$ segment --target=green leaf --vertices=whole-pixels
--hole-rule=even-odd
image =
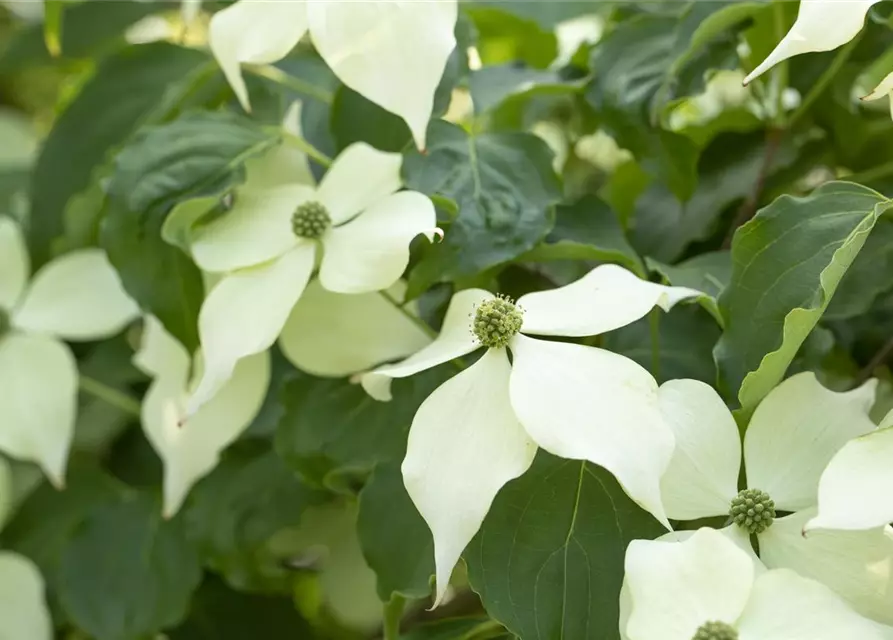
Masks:
[[[440,620],[415,627],[410,631],[400,636],[401,640],[474,640],[479,637],[491,638],[491,635],[479,636],[478,633],[488,632],[490,633],[499,628],[495,622],[485,617],[471,617],[467,618],[452,618]]]
[[[292,582],[292,574],[283,564],[285,558],[271,546],[271,540],[281,530],[298,525],[306,508],[320,501],[322,495],[300,482],[275,454],[265,448],[246,445],[229,451],[216,469],[195,487],[185,510],[184,517],[189,537],[197,543],[202,563],[221,574],[232,587],[239,590],[288,593]]]
[[[128,48],[103,62],[92,77],[56,121],[44,144],[35,168],[31,188],[32,205],[28,230],[33,259],[38,266],[52,257],[53,241],[64,233],[64,211],[71,198],[88,187],[95,170],[104,163],[109,152],[123,143],[141,123],[157,117],[169,104],[178,99],[192,82],[193,74],[200,73],[211,63],[206,55],[198,51],[161,43]]]
[[[175,205],[189,198],[220,192],[242,178],[242,165],[246,160],[267,150],[280,141],[280,135],[277,131],[261,129],[246,118],[223,112],[211,113],[204,112],[187,116],[168,124],[149,128],[122,150],[116,159],[115,168],[108,187],[105,220],[101,240],[127,291],[147,311],[158,317],[168,331],[190,351],[198,347],[197,318],[203,295],[203,286],[199,270],[181,250],[164,242],[161,230],[167,215]]]
[[[889,278],[893,270],[893,221],[886,218],[881,218],[874,229],[857,257],[843,278],[837,292],[825,312],[824,318],[828,320],[842,320],[859,316],[869,311],[875,301],[885,292],[893,289],[893,281]]]
[[[63,0],[45,0],[44,5],[44,42],[49,53],[54,57],[58,57],[61,53],[61,40],[63,32],[63,15],[65,4]]]
[[[177,623],[185,617],[192,594],[200,582],[201,572],[197,554],[187,539],[180,520],[163,521],[159,502],[149,495],[137,494],[128,498],[98,507],[87,517],[66,548],[61,561],[59,589],[60,602],[76,626],[99,640],[141,640]]]
[[[464,6],[465,11],[471,18],[478,32],[477,46],[482,60],[487,64],[498,64],[516,61],[522,61],[534,67],[545,68],[554,60],[558,52],[556,35],[550,29],[544,28],[534,20],[507,10],[500,4],[496,6],[486,6],[481,3],[469,3]]]
[[[402,458],[410,425],[418,407],[453,371],[448,364],[393,383],[393,400],[386,403],[372,399],[360,386],[345,379],[324,379],[303,375],[287,384],[281,396],[285,411],[277,430],[275,442],[276,450],[284,460],[310,482],[335,489],[350,489],[351,475],[368,473],[377,463]]]
[[[379,596],[383,601],[388,601],[394,593],[413,599],[427,598],[431,591],[430,581],[435,571],[433,540],[430,530],[413,504],[404,486],[399,462],[378,465],[360,495],[357,529],[364,557],[377,576],[377,588]]]
[[[561,197],[560,184],[551,166],[552,154],[545,142],[532,135],[523,133],[483,134],[471,136],[457,126],[441,121],[430,124],[427,153],[423,155],[413,149],[404,160],[403,170],[407,187],[431,195],[441,195],[456,201],[460,214],[450,225],[444,241],[428,247],[423,259],[410,275],[411,292],[422,292],[431,284],[468,276],[513,259],[531,248],[546,235],[552,223],[552,207]]]
[[[513,63],[487,66],[471,72],[469,79],[469,88],[476,113],[484,113],[498,106],[508,99],[523,96],[527,97],[547,95],[566,95],[574,93],[579,90],[581,82],[564,81],[556,70],[543,70],[527,67]]]
[[[644,276],[645,272],[641,260],[627,240],[616,214],[611,209],[609,205],[595,195],[587,195],[571,205],[559,205],[556,209],[556,223],[544,242],[521,256],[519,260],[536,262],[558,260],[594,260],[602,262],[615,262],[621,264],[640,276]]]
[[[732,247],[733,270],[731,282],[718,300],[725,323],[725,332],[714,350],[722,381],[732,394],[736,391],[743,410],[749,413],[781,379],[800,346],[823,314],[843,277],[861,250],[879,217],[889,206],[888,200],[866,187],[844,182],[832,182],[822,186],[809,196],[801,198],[782,196],[760,211],[756,217],[736,232]]]
[[[331,109],[331,129],[338,149],[342,150],[353,143],[363,141],[380,150],[390,152],[401,152],[412,143],[412,135],[406,122],[400,117],[385,110],[346,86],[342,86],[336,93]]]
[[[582,640],[612,640],[618,637],[618,605],[626,546],[632,539],[643,538],[651,539],[662,533],[662,527],[629,499],[609,473],[589,463],[560,459],[540,451],[530,470],[504,487],[496,498],[479,532],[464,553],[471,584],[491,616],[521,638],[571,638]]]

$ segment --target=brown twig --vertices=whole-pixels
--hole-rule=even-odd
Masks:
[[[891,337],[875,354],[869,362],[857,374],[854,380],[854,388],[859,386],[869,379],[872,375],[875,369],[886,362],[893,353],[893,337]]]

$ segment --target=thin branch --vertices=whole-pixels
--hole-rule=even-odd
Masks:
[[[887,361],[893,354],[893,337],[891,337],[875,354],[869,362],[858,373],[855,378],[853,388],[858,387],[870,378],[876,369]]]
[[[139,401],[129,395],[88,376],[80,375],[79,380],[79,387],[83,392],[93,396],[122,411],[139,418],[141,414],[141,406]]]

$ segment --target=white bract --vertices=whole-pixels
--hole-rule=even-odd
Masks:
[[[154,379],[143,400],[141,415],[143,427],[147,438],[162,460],[164,467],[163,490],[163,512],[165,517],[171,517],[178,511],[192,486],[216,467],[221,452],[247,428],[260,409],[267,391],[270,375],[269,354],[265,352],[243,359],[236,366],[233,376],[208,403],[189,419],[183,420],[191,376],[193,384],[200,377],[201,363],[200,354],[196,359],[195,374],[191,375],[193,360],[179,342],[167,333],[159,321],[153,317],[146,317],[141,348],[134,358],[134,364]]]
[[[348,2],[333,0],[306,1],[302,0],[242,0],[214,15],[211,21],[209,38],[211,48],[235,93],[246,110],[250,109],[247,89],[242,76],[241,64],[271,64],[285,57],[308,30],[315,47],[331,70],[344,84],[385,109],[398,115],[406,121],[419,148],[424,148],[427,125],[432,113],[435,93],[451,53],[456,45],[454,30],[458,13],[457,0],[387,0]]]
[[[49,610],[45,602],[44,583],[37,567],[28,559],[15,553],[0,551],[0,638],[6,639],[49,640],[53,637],[53,626]]]
[[[626,357],[594,347],[533,339],[524,334],[577,337],[594,335],[620,328],[645,316],[656,305],[667,310],[680,300],[701,295],[695,290],[647,283],[617,265],[602,265],[571,285],[523,296],[515,304],[481,289],[464,290],[453,296],[438,339],[403,362],[379,368],[363,377],[363,385],[374,398],[389,401],[391,379],[406,377],[470,353],[484,346],[489,348],[477,362],[440,386],[421,404],[412,423],[402,470],[407,491],[434,534],[438,603],[444,594],[451,572],[468,542],[479,528],[499,489],[508,481],[524,473],[531,464],[538,446],[563,458],[588,460],[611,470],[632,498],[668,526],[660,500],[659,479],[671,456],[674,438],[660,415],[656,381],[645,369]],[[505,347],[513,352],[511,365]]]
[[[867,414],[874,400],[876,380],[848,393],[836,393],[823,388],[812,373],[802,373],[789,378],[773,390],[756,409],[745,434],[743,452],[747,488],[739,492],[738,482],[742,450],[736,422],[716,392],[709,385],[693,380],[672,380],[662,385],[659,394],[664,418],[676,436],[676,449],[661,483],[663,502],[670,519],[689,520],[730,514],[734,522],[723,532],[745,546],[750,533],[758,535],[760,559],[770,568],[788,568],[827,585],[863,615],[888,623],[893,622],[893,530],[879,526],[867,531],[818,531],[802,536],[803,526],[814,515],[819,478],[831,458],[850,439],[873,430],[874,426]],[[775,511],[792,512],[783,517]]]
[[[78,380],[76,359],[63,341],[87,341],[108,337],[117,333],[138,314],[138,306],[124,293],[116,272],[100,249],[75,250],[50,262],[37,272],[29,283],[30,261],[20,229],[11,219],[0,216],[0,449],[13,457],[37,463],[56,486],[62,487],[75,422]]]
[[[890,97],[890,103],[891,117],[893,117],[893,73],[890,73],[882,80],[874,90],[863,98],[863,100],[870,101],[877,100],[886,97]]]
[[[263,171],[264,161],[249,167],[247,183],[235,193],[233,209],[195,233],[190,247],[195,261],[205,271],[225,274],[205,299],[198,320],[206,371],[188,406],[187,414],[194,414],[230,377],[239,359],[267,350],[281,333],[319,262],[319,285],[330,292],[355,295],[383,290],[395,285],[408,265],[410,241],[421,233],[432,239],[437,231],[435,207],[428,197],[415,191],[400,191],[401,155],[381,152],[359,142],[342,151],[317,187],[272,179]],[[409,352],[405,346],[389,357],[398,357]],[[418,346],[418,335],[411,334],[409,342]],[[367,367],[376,363],[360,362]]]
[[[629,544],[625,560],[624,594],[627,598],[628,616],[621,616],[621,633],[626,640],[890,640],[893,630],[861,617],[824,585],[786,569],[765,570],[733,542],[713,529],[700,529],[683,542],[635,540]]]
[[[806,53],[829,51],[846,44],[859,33],[863,26],[868,9],[881,0],[801,0],[797,18],[791,29],[765,60],[745,78],[745,84],[749,83],[777,64],[794,56]]]

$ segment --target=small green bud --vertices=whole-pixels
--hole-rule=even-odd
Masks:
[[[691,640],[738,640],[739,636],[737,631],[732,627],[726,623],[715,621],[711,621],[700,626]]]
[[[775,504],[766,492],[756,489],[747,489],[742,491],[732,500],[729,513],[732,520],[741,527],[752,534],[759,534],[766,530],[772,523],[776,515]]]
[[[318,202],[314,201],[310,201],[302,204],[297,207],[292,217],[292,228],[295,235],[301,238],[314,239],[320,238],[331,225],[331,218],[325,206]]]
[[[521,328],[523,320],[523,312],[508,298],[501,295],[480,304],[475,311],[472,326],[472,331],[482,346],[490,348],[500,348],[505,347]]]

